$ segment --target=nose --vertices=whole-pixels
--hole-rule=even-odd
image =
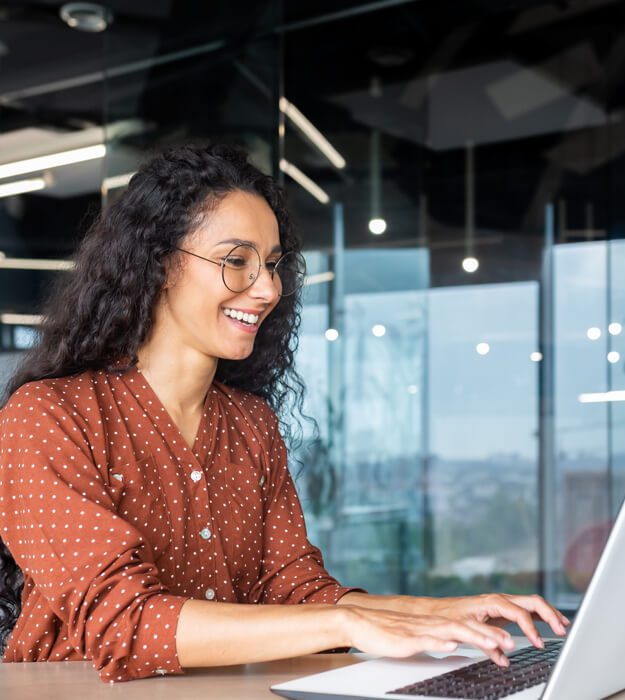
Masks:
[[[274,303],[279,297],[279,290],[271,274],[264,265],[260,269],[258,276],[252,285],[249,290],[254,297],[262,299],[269,303]]]

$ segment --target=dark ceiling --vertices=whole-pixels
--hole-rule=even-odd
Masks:
[[[427,0],[377,2],[290,0],[283,2],[211,2],[132,0],[107,2],[115,18],[106,33],[90,34],[69,29],[59,18],[59,2],[41,0],[34,2],[0,2],[0,140],[19,129],[36,128],[76,131],[103,126],[119,157],[146,153],[162,144],[186,140],[223,140],[240,142],[266,167],[275,167],[279,152],[277,98],[282,83],[286,95],[346,157],[347,168],[339,173],[288,123],[283,154],[324,188],[334,200],[345,202],[347,243],[350,247],[403,246],[427,242],[432,252],[432,284],[459,284],[457,258],[462,256],[466,227],[466,162],[469,143],[474,156],[475,237],[485,264],[471,282],[539,278],[546,204],[552,201],[559,212],[559,240],[616,237],[625,234],[624,196],[625,2],[610,0],[542,2]],[[0,204],[0,248],[10,254],[37,257],[68,256],[100,202],[98,187],[68,189],[54,195],[33,194]],[[298,186],[286,182],[308,248],[328,248],[331,244],[332,207],[322,207]],[[372,237],[366,226],[371,213],[372,131],[380,133],[381,199],[390,230],[382,238]],[[14,303],[26,308],[35,304],[48,277],[35,274],[27,285],[36,290]],[[19,285],[4,274],[0,290],[3,300]],[[100,175],[113,174],[114,160],[107,160]],[[427,231],[420,228],[427,201]],[[108,130],[109,125],[124,125],[122,131]]]

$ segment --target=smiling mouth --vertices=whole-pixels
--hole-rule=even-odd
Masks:
[[[232,309],[228,308],[224,308],[223,313],[228,317],[232,319],[253,327],[257,326],[260,316],[257,314],[252,314],[246,313]]]

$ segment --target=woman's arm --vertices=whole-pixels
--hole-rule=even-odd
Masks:
[[[179,664],[182,668],[230,665],[266,661],[322,651],[339,646],[354,647],[369,653],[401,658],[425,651],[453,651],[460,641],[480,648],[498,664],[508,665],[503,651],[514,647],[509,633],[496,627],[473,622],[469,624],[434,615],[416,615],[386,610],[376,610],[350,605],[260,605],[223,603],[188,599],[181,608],[176,633],[176,647]]]
[[[176,645],[179,663],[183,667],[201,667],[252,663],[313,653],[340,646],[350,646],[341,622],[345,612],[333,605],[256,605],[194,600],[188,600],[181,609],[176,634]]]
[[[354,605],[374,609],[380,609],[393,610],[399,612],[424,615],[433,613],[436,599],[429,597],[421,597],[402,595],[378,595],[356,592],[349,592],[343,596],[337,601],[337,605]]]

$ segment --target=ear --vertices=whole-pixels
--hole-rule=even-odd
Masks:
[[[180,254],[176,251],[175,252],[167,256],[164,261],[165,275],[165,280],[161,288],[162,292],[175,286],[176,282],[181,271],[182,262],[180,258]]]

